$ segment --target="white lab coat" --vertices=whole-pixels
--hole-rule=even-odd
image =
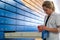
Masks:
[[[56,27],[60,25],[60,14],[53,12],[49,18],[47,23],[47,27],[52,28],[58,28],[60,27]],[[49,32],[49,38],[48,36],[47,40],[59,40],[59,33],[57,33]],[[46,22],[47,17],[46,15],[45,20]]]

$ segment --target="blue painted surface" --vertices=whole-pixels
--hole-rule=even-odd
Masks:
[[[24,32],[27,32],[27,31],[33,32],[33,31],[38,31],[36,25],[33,24],[37,24],[40,22],[38,18],[39,18],[38,15],[34,14],[34,12],[32,12],[32,10],[25,6],[24,3],[21,2],[21,0],[15,0],[14,2],[13,0],[6,0],[5,2],[4,0],[0,1],[1,5],[3,5],[3,6],[0,6],[0,8],[2,8],[2,9],[0,9],[0,13],[1,13],[0,15],[3,15],[0,17],[0,20],[1,22],[0,23],[2,23],[3,26],[6,26],[2,28],[6,31],[10,31],[10,30],[12,31],[15,30],[15,31],[24,31]],[[39,22],[36,22],[36,21],[39,21]],[[26,8],[24,9],[24,7]],[[1,24],[0,24],[1,25]],[[4,25],[3,24],[4,24]],[[32,25],[31,25],[32,24]],[[33,27],[32,27],[33,26]]]
[[[4,40],[4,32],[1,32],[0,30],[0,39]]]
[[[0,9],[0,14],[1,16],[4,15],[4,10]],[[1,6],[0,5],[0,7],[1,7]]]
[[[26,5],[22,2],[20,1],[22,0],[0,0],[0,36],[2,33],[2,38],[3,38],[4,32],[2,31],[10,31],[23,32],[38,32],[37,26],[39,24],[43,21],[40,21],[40,17],[38,15],[34,14],[34,12],[32,10],[25,6]],[[33,39],[27,38],[29,39],[25,38],[23,39],[21,38],[20,40],[35,40]],[[16,39],[17,40],[18,40],[20,39]],[[11,40],[13,40],[12,38]],[[38,22],[37,23],[37,21],[38,21]],[[4,39],[2,39],[2,40],[3,40]],[[36,24],[37,24],[37,25],[36,25]],[[14,40],[15,40],[15,39],[14,39]]]

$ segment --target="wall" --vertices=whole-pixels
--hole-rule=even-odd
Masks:
[[[44,20],[43,20],[45,15],[44,14],[44,13],[41,6],[43,2],[42,0],[33,0],[29,1],[25,0],[0,0],[0,33],[1,31],[6,32],[10,32],[14,31],[19,32],[38,32],[37,26],[40,25],[44,24]]]

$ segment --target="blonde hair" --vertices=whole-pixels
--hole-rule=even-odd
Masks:
[[[44,7],[49,8],[53,10],[54,12],[55,10],[54,3],[51,1],[44,1],[44,4],[43,2],[42,7],[46,6]]]

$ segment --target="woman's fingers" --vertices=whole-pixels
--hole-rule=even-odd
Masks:
[[[41,27],[39,24],[38,29],[40,33],[41,30],[41,32],[46,29],[46,26],[41,25]]]
[[[40,32],[42,32],[43,28],[44,27],[38,26],[39,33]]]

